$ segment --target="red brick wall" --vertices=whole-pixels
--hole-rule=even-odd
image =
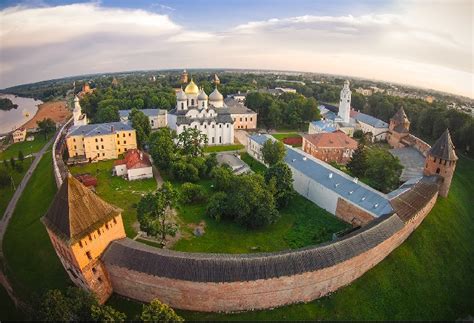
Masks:
[[[433,207],[437,195],[402,229],[391,237],[375,247],[355,257],[331,267],[294,276],[244,282],[218,283],[204,283],[188,281],[183,281],[149,275],[110,265],[107,269],[115,292],[126,297],[147,302],[156,298],[176,308],[198,311],[216,312],[220,311],[224,312],[271,308],[299,302],[307,302],[318,298],[349,284],[381,261],[403,242],[417,227]]]
[[[370,213],[369,213],[341,198],[338,198],[336,210],[335,215],[342,220],[351,224],[354,226],[365,225],[375,219]]]
[[[435,157],[429,156],[426,160],[424,172],[424,175],[439,175],[443,177],[443,181],[440,186],[439,193],[440,196],[447,197],[448,195],[452,179],[455,169],[456,165],[456,161],[445,161]],[[436,171],[439,169],[439,172]]]

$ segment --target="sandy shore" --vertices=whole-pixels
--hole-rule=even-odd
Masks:
[[[71,116],[71,112],[67,109],[66,105],[66,101],[53,101],[51,102],[46,102],[38,106],[38,110],[33,118],[24,124],[22,127],[24,127],[28,130],[29,129],[37,129],[37,122],[42,120],[46,118],[50,118],[57,123],[63,123]]]

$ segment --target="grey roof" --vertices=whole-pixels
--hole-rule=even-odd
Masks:
[[[359,181],[355,182],[355,179],[324,162],[319,160],[304,152],[291,147],[287,147],[287,153],[284,161],[290,166],[327,188],[335,192],[340,196],[372,214],[378,217],[386,214],[390,214],[393,210],[386,195],[374,189]]]
[[[68,136],[75,136],[79,135],[88,136],[92,136],[108,134],[116,133],[118,131],[128,131],[133,129],[129,124],[118,122],[110,122],[112,123],[88,124],[89,125],[75,126],[71,127],[70,132],[69,130]]]
[[[362,122],[371,126],[375,128],[388,128],[388,124],[385,122],[372,116],[359,112],[354,116],[354,119],[360,122]]]
[[[458,158],[455,152],[455,148],[452,142],[450,134],[447,128],[445,131],[432,147],[429,151],[429,154],[435,157],[442,158],[440,159],[454,161],[458,159]]]
[[[399,123],[405,123],[403,122],[408,121],[408,118],[405,112],[403,107],[401,107],[395,114],[391,119],[392,120],[397,121]]]
[[[161,109],[140,109],[139,111],[143,112],[146,116],[150,117],[151,116],[163,115],[166,114],[167,110]],[[128,118],[129,113],[130,115],[131,110],[119,110],[119,114],[121,118]]]
[[[298,149],[292,147],[286,146],[287,150],[285,158],[285,162],[289,165],[313,180],[336,193],[340,196],[367,211],[377,217],[393,212],[388,197],[384,194],[355,179],[324,162]],[[253,135],[249,137],[262,146],[268,139],[275,140],[273,137],[267,135]]]
[[[334,132],[338,129],[335,126],[333,121],[327,120],[317,120],[319,121],[314,121],[310,123],[319,128],[323,131],[328,132]]]
[[[231,114],[257,114],[256,112],[248,108],[242,103],[232,98],[227,97],[224,101],[224,102]],[[222,108],[225,109],[227,108]]]
[[[401,229],[404,224],[397,215],[391,215],[370,224],[345,237],[330,243],[294,250],[271,253],[241,254],[220,254],[188,253],[156,248],[135,241],[127,238],[112,242],[101,257],[107,267],[112,265],[160,277],[199,282],[226,282],[247,281],[296,275],[330,267],[354,257],[376,246]]]

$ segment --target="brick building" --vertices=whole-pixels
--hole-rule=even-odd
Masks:
[[[343,131],[337,131],[329,133],[329,132],[304,135],[302,147],[305,152],[317,158],[326,162],[336,162],[339,164],[347,164],[358,145],[356,141],[348,136]]]

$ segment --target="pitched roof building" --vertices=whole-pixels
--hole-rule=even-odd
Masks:
[[[124,159],[114,161],[114,174],[118,176],[127,176],[128,180],[132,180],[148,178],[153,178],[152,165],[148,156],[137,149],[127,150],[127,152]]]
[[[311,134],[304,135],[302,147],[305,152],[310,154],[313,156],[326,162],[335,162],[339,164],[346,164],[352,156],[353,152],[357,149],[358,143],[341,131],[334,131],[336,132],[331,132]]]

